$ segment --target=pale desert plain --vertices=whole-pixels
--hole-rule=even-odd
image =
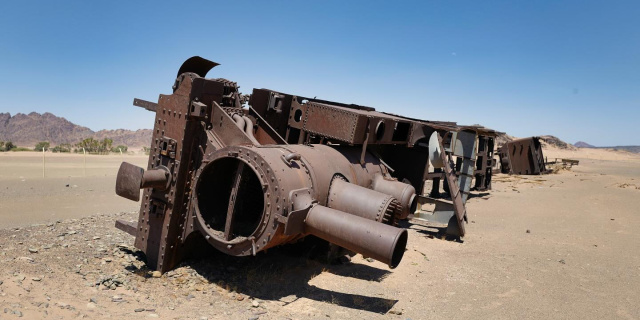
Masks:
[[[599,149],[564,150],[548,147],[543,150],[548,159],[559,157],[581,160],[578,166],[552,174],[536,176],[493,175],[493,190],[474,194],[467,203],[468,219],[467,234],[460,242],[441,239],[427,228],[409,223],[409,242],[402,263],[395,270],[357,255],[344,264],[328,264],[297,250],[285,247],[247,258],[235,258],[219,255],[186,261],[178,268],[159,277],[144,266],[143,257],[132,247],[133,237],[114,228],[115,219],[136,220],[139,204],[116,196],[114,190],[116,172],[122,159],[146,168],[146,155],[87,156],[85,169],[83,155],[46,154],[45,178],[42,177],[42,153],[0,153],[0,319],[135,319],[520,319],[640,319],[640,155]]]

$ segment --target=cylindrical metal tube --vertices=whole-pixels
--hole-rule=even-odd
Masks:
[[[406,219],[410,213],[416,193],[415,189],[412,185],[395,180],[388,180],[379,174],[373,178],[372,188],[379,192],[390,195],[397,199],[401,207],[399,219]]]
[[[391,225],[394,225],[396,212],[400,206],[393,196],[347,182],[341,179],[334,179],[331,185],[327,206],[331,208],[353,214],[371,220]]]
[[[242,116],[242,117],[245,122],[245,126],[244,131],[248,134],[252,136],[253,136],[253,123],[250,118],[246,116]]]
[[[260,144],[255,137],[253,131],[253,124],[252,120],[248,117],[246,116],[242,116],[243,121],[244,119],[245,126],[244,131],[252,142],[256,145],[260,145]]]
[[[309,212],[305,221],[305,231],[308,233],[347,249],[388,264],[390,268],[394,268],[400,263],[406,247],[408,235],[407,230],[383,224],[354,215],[319,205],[315,205]]]
[[[286,149],[300,154],[303,161],[308,163],[313,171],[314,179],[314,188],[317,192],[318,202],[324,206],[327,201],[329,188],[336,174],[343,176],[351,183],[367,188],[371,186],[373,175],[379,173],[384,173],[386,168],[379,163],[378,159],[369,153],[366,154],[366,162],[364,166],[359,163],[361,152],[361,148],[353,147],[336,147],[324,145],[287,145]]]
[[[141,184],[140,188],[156,188],[162,190],[166,189],[168,182],[170,174],[168,169],[162,168],[157,169],[151,169],[144,172],[142,178]]]
[[[232,118],[236,123],[237,126],[243,131],[245,131],[245,121],[242,116],[241,116],[238,114],[233,114]]]
[[[308,234],[312,234],[348,249],[382,261],[393,267],[401,261],[407,238],[406,231],[385,224],[390,222],[399,205],[393,197],[365,188],[371,185],[371,177],[367,185],[355,186],[359,176],[366,176],[367,172],[377,173],[384,169],[372,170],[374,165],[365,168],[352,163],[332,147],[323,145],[257,146],[230,146],[206,155],[206,162],[197,170],[194,196],[195,214],[194,228],[202,232],[208,242],[222,252],[236,256],[246,256],[278,245],[295,241]],[[331,182],[338,175],[355,184],[344,182],[348,187],[346,192],[338,192],[339,207],[350,211],[349,213],[327,207]],[[294,207],[294,200],[300,190],[306,190],[310,200],[304,207]],[[304,221],[307,206],[314,206],[314,213],[310,214],[308,228]],[[244,164],[241,178],[237,178],[235,172],[240,164]],[[356,201],[348,199],[354,193],[361,194]],[[327,216],[319,217],[317,212],[328,210]],[[242,201],[232,202],[233,195]],[[365,216],[370,219],[362,218],[358,214]]]
[[[356,180],[349,179],[350,182],[368,188],[372,185],[372,180],[376,174],[386,174],[389,170],[379,161],[381,160],[370,152],[365,152],[365,163],[361,165],[360,161],[362,156],[362,149],[358,147],[338,146],[333,147],[344,156],[351,163]]]

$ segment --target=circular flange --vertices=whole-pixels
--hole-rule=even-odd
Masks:
[[[237,256],[250,255],[254,254],[268,242],[270,236],[275,233],[277,225],[269,225],[270,218],[276,212],[279,207],[273,199],[283,199],[279,189],[278,181],[273,174],[273,170],[266,160],[259,154],[246,147],[234,147],[227,147],[206,155],[204,160],[205,164],[198,169],[195,176],[195,191],[192,195],[194,206],[196,224],[198,228],[206,236],[207,241],[217,249],[228,254]],[[263,199],[263,210],[256,230],[249,236],[241,236],[229,240],[225,240],[221,231],[213,229],[205,222],[198,203],[198,192],[201,181],[200,179],[203,172],[217,161],[226,158],[232,158],[244,163],[247,168],[251,169],[259,181],[264,194]],[[273,230],[267,233],[267,230],[270,226]]]

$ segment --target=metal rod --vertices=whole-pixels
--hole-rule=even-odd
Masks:
[[[242,174],[244,167],[244,162],[238,162],[238,165],[235,171],[233,185],[229,199],[226,218],[224,236],[225,240],[231,240],[234,218],[235,205],[238,192],[240,185]]]

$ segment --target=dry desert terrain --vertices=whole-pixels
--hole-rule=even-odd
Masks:
[[[247,258],[236,258],[218,255],[187,261],[178,268],[159,277],[144,266],[143,257],[131,246],[134,238],[114,228],[114,219],[136,220],[138,204],[114,195],[115,175],[122,156],[87,156],[85,171],[82,155],[46,155],[47,167],[42,178],[42,155],[37,153],[0,153],[0,319],[134,319],[457,319],[639,319],[640,312],[640,155],[593,149],[573,151],[548,148],[543,151],[548,158],[565,157],[581,160],[578,166],[553,174],[538,176],[494,175],[493,191],[475,194],[466,204],[469,217],[468,234],[461,242],[442,240],[430,230],[418,225],[406,224],[410,231],[406,254],[399,267],[390,271],[383,263],[365,260],[360,254],[341,264],[328,264],[312,256],[306,247],[285,247]],[[146,156],[124,156],[125,160],[144,167]]]

